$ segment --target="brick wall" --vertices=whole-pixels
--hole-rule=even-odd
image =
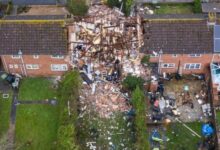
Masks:
[[[4,55],[0,57],[5,71],[11,73],[18,73],[22,75],[28,74],[26,75],[29,76],[56,76],[61,75],[66,71],[52,71],[51,68],[51,64],[66,64],[68,70],[70,67],[68,62],[68,58],[66,55],[64,58],[60,59],[55,58],[51,58],[51,55],[38,55],[39,57],[37,58],[32,55],[24,55],[20,58],[12,58],[12,56],[10,55]],[[39,69],[28,69],[27,66],[29,64],[35,64],[39,66]]]
[[[189,55],[185,54],[178,54],[177,57],[175,57],[171,54],[162,54],[161,57],[157,56],[159,57],[154,57],[150,59],[151,62],[155,62],[158,63],[160,58],[161,70],[161,74],[162,72],[173,73],[177,71],[179,62],[180,62],[180,72],[183,74],[200,73],[205,73],[210,70],[208,70],[208,69],[212,60],[212,58],[214,62],[215,61],[219,62],[220,60],[220,55],[215,54],[213,58],[213,56],[213,54],[202,54],[201,57],[189,57]],[[197,63],[201,64],[201,68],[199,69],[186,69],[185,66],[186,63]],[[164,63],[173,63],[176,65],[172,68],[162,68],[162,64]]]

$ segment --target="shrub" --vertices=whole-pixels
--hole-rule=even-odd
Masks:
[[[136,149],[141,150],[145,150],[149,149],[149,145],[147,135],[146,117],[145,115],[146,113],[146,103],[144,94],[142,90],[137,86],[135,90],[132,93],[132,105],[134,108],[136,113],[134,121],[136,134],[136,141],[135,145]]]
[[[8,16],[10,14],[13,8],[13,4],[12,1],[9,1],[7,6],[6,13]]]
[[[79,16],[85,16],[87,13],[89,7],[87,6],[86,1],[87,0],[68,0],[67,3],[68,10],[74,15]]]
[[[146,65],[150,64],[149,63],[150,56],[149,55],[145,55],[141,60],[141,64]]]
[[[193,9],[194,13],[201,13],[202,11],[201,4],[201,0],[194,0],[194,8]]]
[[[143,87],[143,83],[145,82],[144,79],[140,78],[142,77],[131,76],[133,75],[128,75],[123,81],[122,85],[124,86],[122,87],[129,89],[131,91],[135,90],[136,87],[139,87],[141,90]]]

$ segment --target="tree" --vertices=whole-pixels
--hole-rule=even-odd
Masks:
[[[120,8],[121,2],[120,4],[119,0],[107,0],[107,5],[112,8],[115,7],[116,7]]]
[[[150,57],[149,55],[145,55],[141,60],[141,64],[146,65],[150,64],[149,63]]]
[[[127,17],[128,15],[129,17],[131,10],[131,8],[133,4],[133,0],[123,0],[123,11]]]
[[[136,145],[135,143],[136,149],[140,150],[144,150],[149,149],[149,147],[147,135],[146,118],[146,103],[144,94],[142,90],[137,86],[135,90],[132,93],[132,105],[134,108],[136,113],[134,122],[135,126],[136,134]]]
[[[136,89],[135,88],[138,86],[141,90],[143,87],[144,79],[140,78],[142,77],[131,76],[133,75],[128,75],[123,81],[122,86],[123,84],[123,87],[128,89],[132,91]]]
[[[76,135],[74,126],[71,124],[67,124],[69,125],[63,125],[59,127],[58,134],[59,139],[60,143],[59,142],[60,146],[59,148],[61,149],[68,150],[78,150],[79,148],[75,143],[75,139],[73,137],[77,136]]]
[[[194,0],[194,9],[193,7],[194,13],[201,13],[202,8],[201,7],[201,0]]]
[[[123,6],[122,9],[122,10],[125,15],[125,16],[129,16],[131,11],[131,8],[133,4],[133,0],[107,0],[107,5],[112,8],[114,7],[121,8],[121,4]]]
[[[86,1],[87,0],[68,0],[67,3],[68,10],[74,15],[79,16],[85,16],[87,13],[89,7],[87,6]]]
[[[68,72],[64,75],[62,80],[59,84],[58,90],[59,106],[59,111],[60,115],[59,120],[58,139],[58,146],[57,144],[58,149],[69,150],[75,150],[79,149],[78,144],[77,146],[76,134],[75,125],[78,115],[77,110],[78,104],[79,90],[81,87],[82,80],[81,80],[79,72],[75,71],[72,71]],[[69,100],[70,111],[69,109],[68,111],[68,106],[67,104]],[[68,114],[69,110],[71,113],[71,115]]]

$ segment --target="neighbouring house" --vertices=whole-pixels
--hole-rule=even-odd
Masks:
[[[169,73],[192,74],[210,74],[210,63],[220,63],[220,46],[218,36],[215,39],[215,35],[220,35],[220,31],[219,28],[217,29],[219,21],[216,18],[215,22],[209,22],[205,15],[196,16],[194,15],[165,15],[158,18],[150,16],[149,18],[145,18],[144,23],[144,45],[142,51],[146,54],[150,54],[150,61],[158,64],[158,73],[161,74],[164,72]],[[220,99],[214,99],[214,104],[218,104]],[[217,90],[216,85],[212,87]],[[169,19],[166,18],[169,17]]]
[[[20,74],[24,76],[57,76],[62,74],[69,69],[68,56],[67,35],[67,31],[65,27],[64,21],[54,20],[6,20],[0,20],[0,47],[1,65],[1,69],[7,72],[12,73],[16,73]]]

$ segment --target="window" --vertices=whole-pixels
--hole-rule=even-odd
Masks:
[[[11,64],[9,64],[9,68],[12,69],[14,66]]]
[[[172,54],[172,57],[178,57],[178,55],[176,54]]]
[[[160,55],[158,53],[154,52],[151,54],[150,53],[150,57],[158,57]]]
[[[51,55],[51,58],[59,59],[63,59],[65,57],[62,55]]]
[[[173,63],[162,63],[161,66],[163,68],[174,68],[175,66],[175,64]]]
[[[51,70],[54,71],[67,71],[68,69],[67,64],[51,64]]]
[[[26,64],[26,68],[29,69],[39,69],[39,65],[37,64]]]
[[[190,54],[187,56],[192,57],[201,57],[201,54]]]
[[[201,68],[201,64],[196,63],[192,63],[190,64],[185,64],[185,67],[183,68],[188,69],[200,69]]]
[[[17,69],[18,67],[18,65],[16,64],[14,64],[14,68]]]
[[[12,57],[11,55],[12,59],[19,59],[20,57],[20,55],[12,55]]]
[[[38,59],[39,57],[39,55],[33,55],[34,60],[35,59]]]

